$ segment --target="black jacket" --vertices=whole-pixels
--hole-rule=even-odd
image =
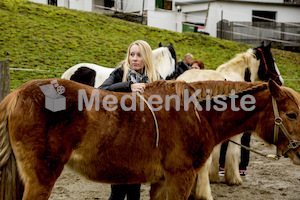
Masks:
[[[177,67],[173,73],[166,78],[166,80],[176,79],[179,76],[187,70],[191,69],[191,67],[186,65],[186,64],[182,61],[177,63]]]
[[[122,80],[124,72],[123,67],[121,67],[116,69],[110,74],[110,75],[102,84],[99,88],[101,89],[118,92],[131,92],[131,86],[132,82],[130,81],[122,82]]]

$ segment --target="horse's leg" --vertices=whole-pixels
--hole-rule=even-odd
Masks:
[[[160,181],[162,182],[159,182],[151,184],[150,197],[151,200],[166,200],[167,198],[167,191],[166,182],[164,181]]]
[[[168,174],[170,175],[166,176],[167,186],[167,199],[178,200],[187,200],[191,192],[192,187],[195,180],[196,174],[197,173],[193,170],[189,170],[181,173],[173,174]]]
[[[213,200],[213,198],[211,192],[210,184],[209,179],[209,170],[211,165],[212,159],[212,154],[205,163],[200,169],[197,174],[191,194],[190,199],[198,199],[209,200]]]
[[[27,152],[24,148],[16,147],[15,146],[14,150],[19,170],[22,178],[25,184],[25,188],[22,200],[46,200],[50,197],[51,191],[57,179],[60,175],[62,171],[64,166],[64,162],[56,158],[61,158],[61,156],[58,152],[56,155],[52,154],[44,157],[45,158],[35,156],[36,154],[35,150],[27,150]]]
[[[229,184],[230,185],[241,185],[243,181],[242,180],[239,173],[239,168],[240,152],[241,150],[239,146],[230,142],[229,142],[226,155],[225,162],[225,182]],[[240,143],[242,134],[240,134],[231,138],[231,140],[236,141],[234,142]]]
[[[23,198],[22,200],[48,200],[51,194],[52,189],[54,185],[55,181],[48,182],[47,184],[40,184],[37,178],[34,178],[27,181],[26,181],[25,185],[25,189],[24,193]]]
[[[24,167],[21,164],[21,168],[22,174],[25,180],[25,189],[23,197],[23,200],[47,200],[50,196],[53,187],[55,183],[55,182],[61,173],[63,169],[63,165],[57,166],[54,168],[50,169],[44,166],[31,166],[31,169],[28,169],[28,165]]]
[[[211,155],[212,159],[209,171],[209,178],[211,182],[220,182],[219,175],[219,162],[220,154],[221,144],[217,144],[219,145],[215,146]]]

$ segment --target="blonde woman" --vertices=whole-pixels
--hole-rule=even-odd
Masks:
[[[141,40],[137,40],[131,44],[128,48],[127,55],[125,60],[122,65],[111,73],[108,79],[107,78],[99,88],[112,91],[125,92],[138,92],[142,91],[145,87],[147,83],[155,81],[160,79],[160,76],[157,72],[153,66],[152,55],[152,50],[150,46],[147,42]],[[111,194],[108,200],[124,200],[126,195],[128,200],[140,200],[140,184],[131,184],[129,185],[111,185]]]
[[[118,68],[111,73],[108,79],[107,78],[99,88],[112,91],[125,92],[137,92],[141,91],[145,88],[146,84],[160,79],[160,76],[156,70],[153,65],[152,50],[149,44],[142,40],[137,40],[131,44],[128,48],[127,54],[126,58],[121,67]]]

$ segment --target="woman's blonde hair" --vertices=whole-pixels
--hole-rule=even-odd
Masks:
[[[127,81],[127,76],[129,67],[131,70],[131,67],[129,63],[130,50],[133,45],[138,45],[140,49],[141,55],[142,58],[145,66],[144,69],[144,74],[147,75],[151,83],[152,82],[160,79],[160,76],[157,71],[155,67],[154,69],[153,62],[153,55],[152,50],[149,44],[146,42],[142,40],[138,40],[134,42],[128,47],[127,54],[126,58],[123,64],[123,67],[124,71],[122,80],[123,82]]]

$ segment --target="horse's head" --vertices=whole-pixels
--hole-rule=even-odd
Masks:
[[[284,87],[279,87],[274,81],[270,80],[269,83],[269,89],[271,93],[272,97],[272,103],[274,115],[275,117],[273,122],[274,130],[273,141],[269,141],[274,143],[277,147],[277,154],[286,156],[290,157],[294,164],[300,165],[300,103],[300,94],[291,89]]]
[[[167,46],[166,46],[171,54],[172,57],[175,62],[175,65],[174,65],[176,68],[177,61],[175,49],[172,43],[171,43]]]
[[[259,68],[258,71],[258,75],[260,80],[267,81],[270,79],[271,79],[275,80],[277,84],[282,85],[283,85],[284,81],[280,74],[279,70],[276,64],[275,60],[272,55],[270,48],[271,48],[271,42],[270,44],[265,46],[263,41],[262,44],[259,46],[253,49],[258,60],[260,60]]]
[[[163,79],[167,78],[166,77],[174,72],[176,68],[176,64],[177,62],[175,50],[173,44],[171,43],[167,46],[162,46],[160,42],[159,44],[159,48],[153,50],[154,64],[154,65],[157,69],[157,70]]]

